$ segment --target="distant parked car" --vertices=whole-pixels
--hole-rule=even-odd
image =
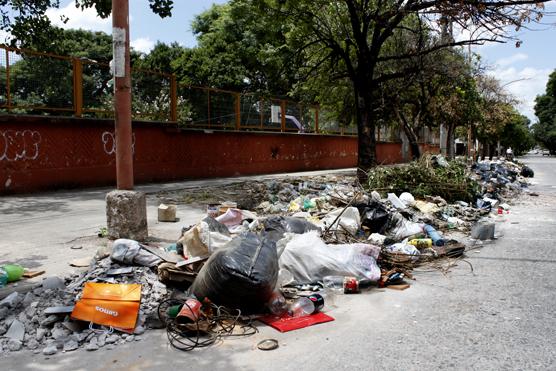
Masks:
[[[550,156],[550,151],[548,150],[542,150],[542,155],[545,156]]]

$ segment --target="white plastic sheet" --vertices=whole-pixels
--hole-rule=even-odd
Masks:
[[[354,276],[358,278],[364,278],[376,281],[380,279],[380,270],[376,262],[381,247],[368,244],[356,243],[358,244],[339,245],[327,244],[321,240],[316,231],[312,231],[307,233],[293,236],[287,243],[280,257],[279,262],[280,269],[286,269],[292,273],[295,283],[302,284],[320,281],[326,276],[334,275],[339,276]]]

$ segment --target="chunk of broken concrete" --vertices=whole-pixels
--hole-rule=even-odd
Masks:
[[[158,208],[158,221],[161,222],[175,222],[176,220],[176,205],[170,205],[160,204]]]
[[[78,344],[75,340],[69,340],[65,342],[63,346],[63,351],[66,352],[73,351],[77,349],[78,349],[79,345]]]
[[[56,345],[48,345],[50,346],[45,347],[42,352],[44,356],[45,355],[53,355],[57,353],[57,349]]]
[[[25,327],[23,323],[18,320],[14,320],[5,335],[8,338],[12,340],[18,340],[16,341],[22,342],[24,338],[25,334]]]
[[[19,296],[18,292],[14,292],[10,294],[1,301],[0,302],[0,307],[14,307],[17,302],[18,296]]]
[[[74,308],[74,306],[57,306],[53,307],[49,307],[44,310],[44,314],[50,315],[53,314],[68,314],[72,312]]]
[[[53,290],[60,289],[65,289],[65,285],[63,280],[59,277],[55,276],[51,276],[44,279],[42,283],[42,287],[45,289],[49,289]]]
[[[56,315],[50,315],[40,322],[40,326],[45,327],[49,326],[59,321],[60,321],[60,317]]]
[[[8,349],[11,351],[17,351],[21,350],[22,346],[22,342],[18,340],[10,339],[8,343]]]

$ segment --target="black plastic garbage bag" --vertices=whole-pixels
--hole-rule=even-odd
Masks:
[[[321,229],[317,226],[304,219],[291,217],[275,216],[264,219],[262,223],[263,223],[267,238],[277,241],[284,237],[284,233],[289,233],[302,234],[314,230],[319,230]]]
[[[521,174],[523,177],[527,177],[531,178],[534,177],[534,172],[531,168],[527,166],[523,166],[523,168],[521,170]]]
[[[275,242],[251,232],[246,232],[231,240],[225,247],[213,253],[200,271],[191,288],[191,292],[202,302],[206,297],[215,304],[241,310],[243,314],[263,313],[265,305],[271,297],[276,284],[278,273],[278,257]]]
[[[368,227],[371,233],[382,233],[386,224],[388,220],[389,214],[385,207],[381,203],[377,202],[372,202],[368,204],[360,204],[356,205],[360,213],[362,226]]]

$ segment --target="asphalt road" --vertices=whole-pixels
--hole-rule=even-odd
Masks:
[[[556,159],[537,156],[524,158],[536,171],[533,191],[540,193],[539,197],[525,195],[514,203],[510,213],[499,217],[496,230],[504,236],[495,242],[477,246],[467,254],[467,263],[462,262],[445,274],[436,270],[418,272],[411,288],[404,291],[375,289],[363,294],[338,297],[335,305],[326,310],[336,321],[287,333],[280,333],[264,326],[259,327],[259,333],[252,337],[226,341],[210,348],[183,353],[170,349],[163,331],[152,331],[145,334],[143,341],[120,346],[113,350],[101,350],[94,352],[79,351],[47,357],[21,352],[0,360],[3,369],[32,370],[104,370],[108,369],[139,370],[200,369],[205,370],[419,370],[442,369],[469,370],[556,370],[556,316],[553,311],[556,306],[556,250],[554,242],[556,238]],[[261,340],[269,337],[277,339],[281,346],[274,351],[262,352],[254,346]]]

